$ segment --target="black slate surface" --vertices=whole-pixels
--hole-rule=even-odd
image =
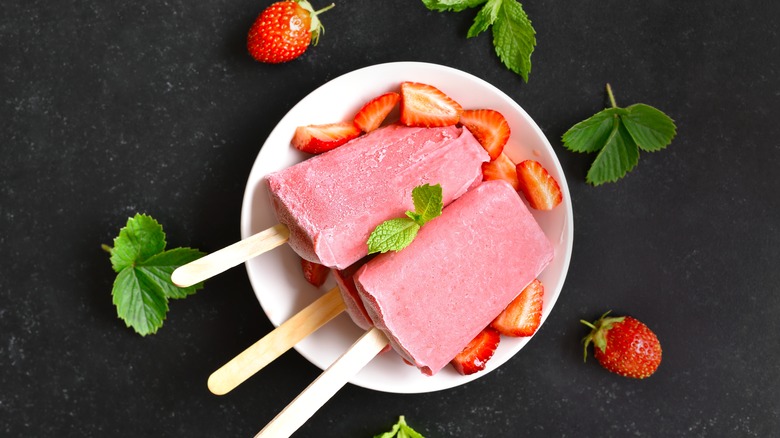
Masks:
[[[780,310],[778,166],[780,162],[780,55],[776,2],[758,0],[694,2],[654,1],[523,2],[538,34],[530,81],[526,84],[498,63],[488,34],[464,38],[475,12],[429,13],[420,2],[340,2],[322,18],[327,30],[319,45],[287,65],[256,64],[244,52],[244,34],[265,1],[155,2],[6,0],[0,16],[0,255],[0,436],[252,436],[320,372],[293,351],[225,397],[211,395],[204,384],[210,372],[271,329],[240,267],[211,280],[199,294],[174,303],[160,333],[142,339],[117,319],[110,292],[114,274],[101,244],[110,242],[130,215],[146,211],[164,224],[170,246],[190,245],[210,252],[237,240],[241,199],[248,172],[265,137],[296,102],[321,84],[356,68],[389,61],[426,61],[458,68],[491,82],[523,106],[551,140],[569,180],[575,218],[574,253],[563,293],[546,324],[522,352],[498,370],[462,387],[423,395],[395,395],[346,385],[295,436],[369,437],[388,429],[400,414],[427,437],[592,436],[770,437],[780,435]],[[592,157],[565,151],[559,139],[568,127],[605,107],[605,83],[611,83],[621,106],[644,101],[674,117],[680,134],[666,151],[641,156],[639,166],[619,183],[589,187],[583,180]],[[593,319],[606,309],[634,315],[655,329],[663,344],[665,358],[657,374],[644,382],[609,374],[592,361],[582,364],[580,318]]]

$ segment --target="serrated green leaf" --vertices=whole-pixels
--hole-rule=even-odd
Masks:
[[[161,326],[168,310],[167,300],[164,294],[155,281],[151,279],[141,270],[131,267],[127,267],[120,272],[115,280],[112,292],[113,302],[117,309],[118,316],[125,321],[126,325],[132,328],[142,336],[155,333]]]
[[[676,127],[672,119],[659,110],[651,106],[644,104],[635,104],[626,108],[626,113],[621,116],[622,121],[628,131],[640,149],[650,152],[660,150],[669,145],[676,134]]]
[[[126,226],[121,229],[118,236],[114,240],[114,245],[111,251],[111,261],[113,269],[117,272],[121,272],[124,268],[133,266],[138,262],[142,261],[162,251],[166,247],[165,236],[162,227],[157,221],[149,216],[137,213],[133,218],[129,218]]]
[[[412,217],[420,226],[437,216],[441,215],[443,207],[443,194],[441,184],[432,185],[426,184],[415,187],[412,191],[412,196],[415,209],[415,213],[419,220]]]
[[[618,108],[609,108],[599,112],[593,116],[574,125],[562,136],[563,143],[566,148],[572,151],[585,153],[596,152],[603,148],[612,132],[615,127],[615,120],[621,112],[625,112],[625,110]]]
[[[371,234],[367,242],[369,254],[378,253],[384,253],[390,251],[398,251],[409,245],[415,238],[420,228],[420,224],[409,218],[398,218],[388,220],[379,225]]]
[[[598,154],[586,176],[586,181],[594,185],[599,185],[608,182],[614,182],[623,177],[629,171],[637,165],[639,157],[639,150],[637,146],[623,124],[619,120],[615,120],[613,129],[604,146]]]
[[[376,435],[373,437],[376,438],[425,438],[420,433],[416,431],[406,424],[404,416],[400,416],[398,422],[393,426],[391,430],[382,434]]]
[[[485,31],[492,25],[495,23],[503,0],[488,0],[478,12],[472,24],[467,33],[467,38],[473,38]]]
[[[494,48],[499,58],[507,68],[521,76],[527,83],[531,68],[531,56],[536,45],[535,31],[521,4],[514,0],[503,0],[498,15],[492,27]]]
[[[485,2],[487,0],[422,0],[423,3],[429,10],[441,12],[448,11],[459,12],[469,8],[475,7]]]
[[[178,287],[171,282],[171,274],[178,267],[200,258],[205,254],[195,249],[187,248],[175,248],[153,256],[144,261],[136,266],[136,269],[143,272],[146,276],[155,280],[166,298],[181,299],[193,294],[204,286],[202,282],[189,287],[183,288]]]

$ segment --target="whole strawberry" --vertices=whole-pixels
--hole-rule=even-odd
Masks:
[[[316,12],[307,0],[297,0],[295,1],[281,1],[272,4],[261,13],[250,28],[247,39],[247,47],[251,56],[258,61],[266,63],[282,63],[295,59],[305,52],[309,45],[316,45],[320,34],[324,33],[324,29],[317,15],[333,7],[334,3]]]
[[[582,320],[580,321],[593,330],[583,339],[585,359],[586,359],[588,346],[592,341],[594,345],[594,356],[603,367],[610,371],[626,377],[642,379],[648,377],[654,373],[660,364],[662,355],[660,343],[656,335],[644,324],[636,319],[629,316],[623,317],[608,317],[609,311],[598,320],[592,323]]]

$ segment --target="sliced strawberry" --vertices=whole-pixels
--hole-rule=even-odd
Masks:
[[[370,132],[378,128],[399,101],[400,95],[394,92],[389,92],[375,98],[370,101],[365,105],[361,109],[354,118],[354,124],[364,132]]]
[[[500,333],[492,327],[488,326],[479,333],[451,362],[457,371],[463,375],[467,375],[475,373],[484,369],[488,360],[492,357],[500,341]]]
[[[301,126],[297,127],[291,142],[294,147],[304,152],[315,154],[322,153],[340,146],[362,134],[361,130],[351,122],[343,122],[339,123]]]
[[[535,279],[507,306],[507,308],[498,315],[490,325],[503,335],[516,337],[533,335],[538,328],[541,322],[544,289],[543,285],[540,281]]]
[[[501,153],[495,160],[488,162],[482,163],[483,180],[497,180],[502,179],[508,182],[516,191],[520,189],[520,187],[515,163],[505,154]]]
[[[550,210],[562,202],[562,193],[560,187],[557,182],[540,163],[532,160],[527,160],[518,164],[516,169],[520,185],[520,189],[528,201],[531,207],[540,210]]]
[[[301,264],[304,277],[309,283],[317,287],[319,287],[323,285],[330,271],[330,269],[321,264],[303,259],[301,259]]]
[[[459,120],[463,110],[460,104],[432,85],[414,82],[402,82],[401,87],[400,122],[408,126],[434,127],[455,125]]]
[[[492,160],[497,159],[502,152],[510,136],[510,128],[508,123],[502,114],[497,111],[489,109],[479,109],[477,110],[464,110],[460,117],[460,123],[468,129],[485,149]]]

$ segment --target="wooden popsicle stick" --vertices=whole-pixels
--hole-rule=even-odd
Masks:
[[[340,357],[257,434],[254,438],[289,437],[341,388],[385,347],[389,341],[382,331],[374,327],[366,332]]]
[[[171,275],[172,282],[179,287],[188,287],[212,277],[287,242],[289,235],[289,229],[281,223],[228,246],[178,268]]]
[[[208,378],[208,387],[211,392],[217,395],[225,394],[233,389],[260,370],[307,336],[315,331],[346,309],[338,285],[321,297],[286,321],[217,370]]]

